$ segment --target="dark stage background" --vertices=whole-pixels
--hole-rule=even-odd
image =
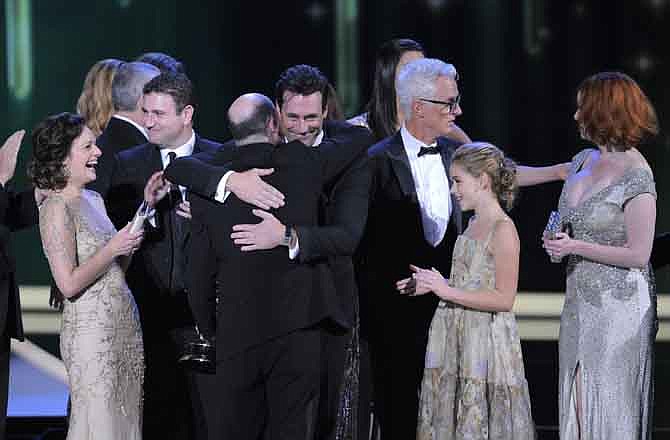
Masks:
[[[661,135],[642,150],[654,169],[658,193],[657,231],[670,231],[670,157],[667,130],[670,123],[669,53],[665,47],[670,35],[670,0],[611,1],[489,0],[298,0],[273,2],[229,0],[178,1],[174,0],[3,0],[0,15],[0,137],[18,128],[30,129],[46,115],[74,109],[87,70],[98,60],[111,57],[130,60],[147,51],[164,51],[183,61],[197,89],[196,129],[203,136],[223,141],[228,137],[224,114],[231,101],[243,92],[258,91],[272,96],[275,79],[287,67],[301,62],[319,66],[334,83],[343,100],[348,117],[361,111],[370,92],[376,47],[390,38],[407,37],[421,41],[429,55],[455,64],[459,72],[463,114],[458,122],[473,139],[496,143],[522,164],[541,165],[567,161],[587,144],[578,138],[573,119],[576,87],[583,78],[601,70],[623,70],[636,79],[654,103],[661,123]],[[562,292],[564,288],[563,266],[550,264],[540,246],[540,236],[550,210],[555,207],[561,187],[559,183],[523,190],[513,214],[522,242],[520,291]],[[537,425],[556,426],[556,342],[524,341],[524,353]],[[21,284],[49,284],[49,275],[36,230],[19,233],[14,241]],[[666,396],[669,391],[670,344],[661,341],[657,345],[657,396]],[[25,169],[32,145],[25,140],[15,181],[18,188],[26,185]],[[670,291],[670,270],[656,273],[660,294]],[[667,414],[669,403],[656,397],[656,415]],[[657,416],[656,425],[665,428],[669,423]],[[50,336],[43,345],[56,346]]]

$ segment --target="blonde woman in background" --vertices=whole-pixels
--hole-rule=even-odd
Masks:
[[[99,61],[92,66],[88,72],[84,81],[82,91],[77,102],[77,111],[84,119],[87,125],[96,137],[100,135],[108,123],[114,112],[112,100],[112,82],[118,68],[124,61],[110,58]]]

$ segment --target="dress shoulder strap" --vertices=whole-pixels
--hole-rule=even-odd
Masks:
[[[505,216],[496,220],[493,224],[490,231],[489,232],[484,243],[484,248],[488,248],[489,245],[491,240],[495,234],[496,231],[498,226],[499,225],[505,222],[510,222],[512,221],[509,217]]]

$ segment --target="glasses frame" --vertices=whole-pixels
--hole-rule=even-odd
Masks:
[[[444,101],[425,98],[418,98],[418,100],[429,103],[440,105],[442,105],[444,109],[446,109],[447,113],[451,114],[455,113],[455,110],[459,107],[460,103],[461,95],[459,94],[454,98],[450,101]]]

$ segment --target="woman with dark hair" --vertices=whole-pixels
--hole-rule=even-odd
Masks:
[[[559,211],[564,224],[571,224],[572,234],[558,232],[556,240],[544,239],[544,246],[551,257],[568,257],[566,295],[561,321],[559,341],[559,399],[560,435],[562,439],[641,439],[650,438],[653,407],[653,344],[657,328],[656,299],[649,263],[656,217],[656,193],[652,171],[637,147],[645,138],[658,132],[657,119],[652,105],[636,82],[622,72],[602,72],[583,80],[578,90],[575,118],[582,138],[595,144],[597,148],[584,149],[573,158],[559,201]]]
[[[410,39],[393,39],[381,45],[377,53],[372,95],[366,107],[367,112],[352,118],[347,122],[369,128],[373,134],[376,141],[386,138],[396,133],[404,121],[404,117],[397,101],[395,87],[395,81],[399,72],[407,63],[425,56],[425,52],[420,43]],[[449,132],[443,134],[448,137],[465,143],[471,140],[459,127],[454,124]]]
[[[141,244],[143,232],[131,232],[131,224],[117,232],[107,216],[102,198],[96,193],[85,189],[85,185],[96,178],[96,165],[101,152],[95,144],[95,137],[81,116],[68,113],[63,113],[46,118],[33,131],[33,157],[28,170],[35,187],[46,191],[46,197],[39,207],[40,232],[44,251],[57,287],[65,297],[61,330],[60,349],[68,373],[72,408],[67,440],[140,439],[142,388],[144,366],[142,337],[136,304],[126,284],[124,273],[132,254]]]

